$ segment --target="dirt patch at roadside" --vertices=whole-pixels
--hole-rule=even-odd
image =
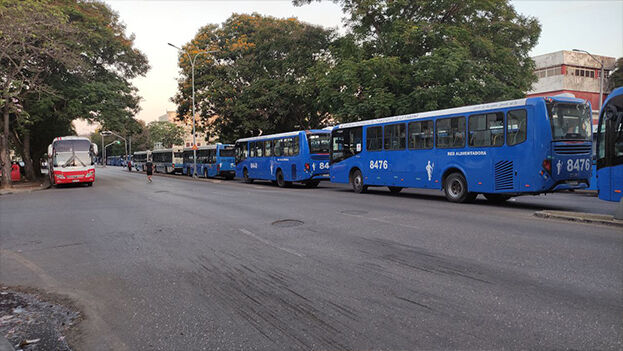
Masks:
[[[67,335],[75,331],[77,325],[82,320],[82,315],[73,302],[65,297],[38,291],[34,289],[19,287],[4,287],[0,288],[0,333],[18,350],[30,351],[45,350],[56,350],[63,351],[71,349],[67,339]]]

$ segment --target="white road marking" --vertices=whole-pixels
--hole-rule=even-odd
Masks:
[[[272,247],[300,257],[304,257],[305,256],[293,250],[287,248],[281,247],[265,239],[260,237],[253,233],[243,228],[239,228],[240,231],[248,236],[249,236],[263,243]]]

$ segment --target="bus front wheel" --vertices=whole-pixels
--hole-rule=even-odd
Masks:
[[[253,179],[249,178],[248,174],[248,170],[245,168],[243,171],[243,179],[244,183],[245,183],[249,184],[253,182]]]
[[[459,173],[451,173],[446,179],[444,185],[444,189],[446,197],[449,201],[454,202],[460,203],[469,202],[473,201],[476,197],[478,193],[470,193],[467,187],[467,183],[463,175]]]
[[[352,188],[353,186],[353,191],[357,193],[365,193],[368,187],[363,183],[363,178],[360,170],[355,170],[352,174],[351,178]]]

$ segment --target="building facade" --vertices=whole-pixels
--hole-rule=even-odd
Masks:
[[[616,58],[596,55],[591,56],[583,52],[569,51],[565,50],[532,57],[536,65],[535,74],[538,78],[537,82],[533,84],[532,90],[528,92],[527,97],[548,96],[563,94],[571,94],[576,97],[590,101],[593,111],[593,125],[597,124],[596,120],[600,104],[600,82],[601,66],[598,61],[603,62],[604,68],[603,91],[603,101],[607,95],[607,78],[610,72],[615,66]]]
[[[175,145],[173,146],[189,147],[193,147],[192,126],[192,122],[188,123],[188,124],[176,119],[177,114],[176,111],[165,111],[167,113],[157,118],[158,121],[163,122],[170,122],[175,124],[184,128],[184,135],[183,137],[184,141],[182,145]],[[196,135],[196,139],[197,147],[204,145],[206,145],[211,141],[206,139],[206,133],[197,130]],[[196,123],[197,121],[196,130],[201,126],[201,119],[197,114]]]

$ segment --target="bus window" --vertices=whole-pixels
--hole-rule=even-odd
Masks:
[[[292,154],[292,138],[284,138],[282,141],[283,152],[283,156],[291,156]]]
[[[409,149],[431,149],[433,146],[433,121],[424,121],[412,122],[408,124],[409,142]]]
[[[264,149],[265,155],[266,157],[270,157],[273,156],[272,147],[272,140],[268,140],[264,142]]]
[[[354,127],[336,130],[332,133],[331,158],[331,162],[338,162],[357,154],[362,151],[362,127]]]
[[[455,117],[453,118],[438,119],[436,122],[437,136],[437,148],[460,148],[465,146],[465,117]]]
[[[309,145],[309,149],[311,154],[329,154],[330,134],[328,133],[322,133],[320,134],[308,134],[307,136]]]
[[[525,141],[527,137],[527,114],[525,109],[521,109],[519,110],[512,110],[507,113],[507,144],[510,146],[514,145],[519,144]]]
[[[219,156],[222,157],[234,157],[234,150],[231,146],[227,146],[219,150]]]
[[[242,143],[237,143],[235,147],[236,149],[236,162],[240,162],[246,159],[248,154],[247,151],[247,143],[245,142],[240,142]]]
[[[279,157],[284,155],[283,144],[283,139],[276,139],[274,142],[274,156],[275,156]]]
[[[406,145],[406,129],[405,124],[395,124],[391,125],[386,125],[384,128],[384,150],[400,150],[405,149]]]
[[[550,119],[552,134],[554,141],[563,140],[591,140],[591,124],[592,114],[587,104],[576,104],[552,102],[547,104],[548,112]]]
[[[249,157],[255,157],[255,142],[250,142],[249,145]]]
[[[299,144],[300,144],[298,135],[292,139],[292,151],[291,156],[295,156],[299,154],[299,150],[300,148]]]
[[[381,126],[376,127],[368,127],[366,130],[366,151],[378,151],[382,149],[383,139],[383,131]]]
[[[256,142],[255,145],[255,156],[258,157],[262,157],[264,156],[263,152],[264,142]]]
[[[504,118],[503,113],[499,112],[500,113],[490,113],[470,116],[468,122],[469,126],[469,146],[479,147],[500,146],[504,145]]]

